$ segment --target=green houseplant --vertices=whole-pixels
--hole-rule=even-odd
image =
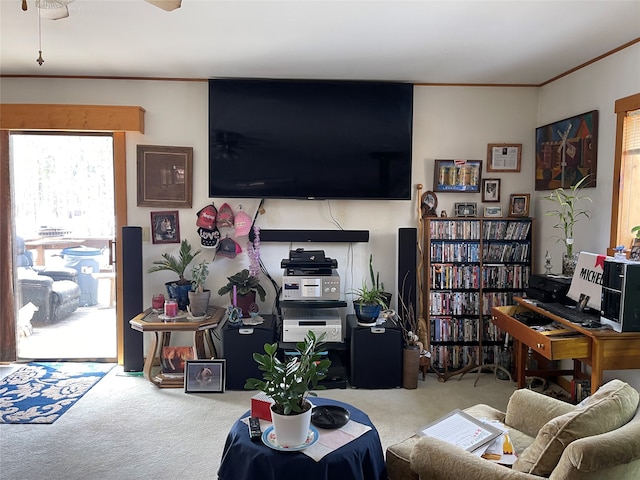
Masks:
[[[368,324],[375,323],[382,308],[387,308],[386,298],[385,298],[384,294],[375,284],[370,287],[367,284],[366,280],[363,280],[362,287],[354,290],[350,293],[354,296],[353,304],[355,313],[360,324]]]
[[[563,241],[566,247],[566,252],[563,258],[563,274],[572,274],[571,263],[575,268],[575,263],[576,259],[573,252],[574,238],[574,226],[577,220],[582,216],[588,219],[592,216],[589,209],[580,207],[583,202],[593,202],[590,198],[581,192],[589,176],[589,174],[581,179],[575,184],[566,189],[561,187],[554,190],[548,195],[543,198],[555,204],[555,209],[545,212],[545,216],[553,216],[557,218],[557,222],[553,227],[559,230],[558,241]]]
[[[308,400],[308,396],[318,396],[313,390],[320,390],[325,388],[319,381],[325,378],[331,363],[321,348],[325,336],[324,332],[318,337],[310,330],[303,341],[296,344],[296,353],[284,360],[278,359],[278,343],[264,345],[264,354],[254,353],[253,357],[263,374],[262,379],[250,378],[246,380],[245,389],[259,389],[274,401],[271,407],[273,422],[277,440],[280,446],[297,446],[303,443],[308,433],[312,406]]]
[[[179,308],[184,311],[189,302],[188,297],[188,293],[191,289],[191,280],[185,279],[185,271],[189,265],[201,251],[199,248],[195,253],[187,239],[181,241],[180,250],[177,257],[169,253],[164,253],[161,255],[162,259],[154,261],[153,266],[148,269],[148,273],[163,271],[172,271],[178,275],[178,280],[165,283],[169,297],[177,299]]]
[[[243,317],[249,317],[249,313],[251,305],[255,304],[256,293],[263,303],[266,298],[266,292],[262,286],[257,276],[250,274],[249,269],[244,269],[235,274],[227,277],[228,283],[219,289],[217,293],[221,296],[231,294],[232,305],[237,302],[237,306],[241,308]],[[234,292],[236,297],[234,300]]]
[[[640,225],[636,225],[638,226],[634,226],[631,230],[632,235],[634,235],[634,242],[635,244],[640,243]]]
[[[209,274],[208,263],[206,260],[193,266],[192,271],[191,291],[188,292],[189,300],[189,310],[192,315],[196,317],[202,316],[206,314],[209,303],[211,291],[204,288],[204,284]]]
[[[374,272],[372,254],[370,254],[369,268],[371,283],[380,293],[384,300],[384,308],[389,308],[390,306],[392,295],[390,292],[386,292],[384,287],[384,283],[380,281],[380,276],[379,272]]]

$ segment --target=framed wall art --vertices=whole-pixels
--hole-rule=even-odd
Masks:
[[[501,180],[496,178],[490,179],[482,179],[482,202],[500,202],[500,190]]]
[[[184,385],[185,393],[224,393],[225,389],[226,363],[225,359],[213,359],[209,360],[187,360],[184,378]]]
[[[509,217],[528,217],[529,213],[530,198],[530,194],[523,194],[519,193],[517,194],[511,194],[510,198],[509,209]]]
[[[434,179],[434,186],[433,191],[438,192],[475,193],[480,193],[482,162],[481,160],[435,160]]]
[[[477,203],[455,203],[454,206],[455,217],[477,217]]]
[[[486,206],[488,207],[484,207],[484,217],[502,217],[502,207],[500,206]]]
[[[498,144],[488,144],[487,151],[487,172],[520,172],[521,168],[521,158],[522,144],[514,144],[500,143]]]
[[[171,243],[180,243],[179,215],[177,210],[175,211],[165,211],[151,212],[151,221],[152,243],[154,244]]]
[[[165,208],[192,208],[193,159],[193,147],[181,147],[137,145],[137,205]]]
[[[552,190],[558,188],[567,188],[574,185],[582,178],[590,176],[583,186],[596,187],[598,111],[594,110],[543,126],[536,128],[535,143],[535,190]]]

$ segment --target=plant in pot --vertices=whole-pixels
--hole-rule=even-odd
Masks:
[[[178,257],[168,253],[162,253],[162,260],[157,260],[153,262],[154,266],[148,269],[148,273],[163,271],[172,271],[178,275],[178,280],[165,283],[167,291],[169,297],[177,300],[179,309],[184,311],[189,303],[188,293],[191,289],[191,280],[187,280],[184,275],[188,266],[201,251],[200,249],[194,252],[187,239],[182,240]]]
[[[634,226],[631,230],[631,232],[634,238],[633,239],[633,245],[640,245],[640,225],[636,225],[638,226]]]
[[[574,243],[574,226],[579,217],[583,216],[587,218],[591,217],[591,211],[580,206],[583,201],[593,202],[590,198],[582,194],[582,190],[589,176],[589,174],[567,189],[562,188],[558,188],[554,190],[548,195],[543,198],[554,203],[556,208],[545,213],[545,216],[552,216],[557,217],[558,222],[553,227],[561,231],[558,237],[558,241],[563,241],[566,247],[566,251],[563,256],[562,271],[563,275],[572,275],[577,261],[577,255],[574,255],[573,247]]]
[[[365,279],[361,288],[355,290],[350,293],[356,298],[353,301],[354,310],[360,325],[370,325],[375,324],[382,308],[386,308],[385,298],[380,290],[374,285],[370,288],[367,284]]]
[[[273,425],[277,443],[282,447],[295,447],[303,445],[308,435],[311,416],[312,406],[308,399],[309,396],[318,396],[313,390],[320,390],[325,388],[319,381],[325,378],[331,363],[321,348],[326,333],[317,336],[309,330],[303,341],[296,344],[296,353],[283,360],[278,359],[278,343],[264,345],[264,354],[254,353],[253,357],[263,374],[262,379],[248,378],[244,388],[260,390],[273,400],[271,408]]]
[[[370,254],[369,268],[371,283],[380,293],[383,298],[385,303],[384,308],[390,308],[392,296],[391,292],[386,292],[384,288],[384,283],[380,281],[380,276],[379,272],[374,272],[373,264],[372,259],[372,254]]]
[[[403,354],[402,358],[403,366],[403,374],[402,387],[408,389],[413,389],[417,388],[418,374],[420,366],[420,357],[425,346],[420,342],[418,333],[419,327],[412,304],[407,305],[404,301],[402,296],[399,293],[398,298],[401,309],[400,317],[397,322],[402,330],[403,344]]]
[[[201,317],[205,315],[208,309],[211,291],[204,288],[204,283],[209,275],[208,263],[206,260],[192,267],[192,274],[191,289],[188,293],[189,301],[188,312],[194,317]]]
[[[249,313],[256,309],[255,299],[257,294],[263,303],[266,298],[266,292],[262,286],[257,276],[251,275],[248,269],[244,269],[226,278],[229,282],[218,290],[218,294],[222,296],[230,293],[232,305],[239,307],[242,311],[242,317],[246,318],[250,316]]]

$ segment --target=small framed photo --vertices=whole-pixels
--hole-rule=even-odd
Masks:
[[[210,360],[190,360],[186,362],[186,368],[184,378],[184,382],[185,393],[224,393],[225,388],[226,360],[222,359],[212,359]]]
[[[500,206],[486,206],[488,207],[484,207],[484,217],[502,217],[502,207]]]
[[[180,236],[178,210],[173,211],[167,211],[151,212],[151,222],[152,242],[153,244],[174,243],[180,243]]]
[[[454,203],[455,217],[477,217],[477,203]]]
[[[156,146],[150,145],[137,145],[137,206],[148,206],[158,208],[192,208],[193,158],[193,147]]]
[[[488,144],[487,151],[487,172],[520,172],[521,168],[521,156],[522,144],[511,144],[501,143],[499,144]]]
[[[481,160],[435,160],[434,165],[434,192],[474,193],[480,193],[482,162]]]
[[[489,179],[482,179],[482,202],[500,202],[500,188],[501,180],[496,178]]]
[[[630,252],[629,259],[635,261],[640,261],[640,245],[633,245],[631,248]]]
[[[509,217],[528,217],[529,213],[530,198],[530,194],[510,194],[509,213]]]

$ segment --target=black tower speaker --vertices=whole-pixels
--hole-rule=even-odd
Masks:
[[[417,307],[416,302],[417,278],[417,228],[398,228],[398,288],[399,294],[407,308],[411,307],[416,318]],[[398,299],[398,309],[400,312],[402,303]]]
[[[347,321],[351,334],[350,356],[351,376],[351,387],[371,388],[375,389],[400,387],[402,383],[402,331],[396,324],[389,321],[374,327],[357,326],[357,319],[355,315],[347,315]]]
[[[132,329],[128,321],[143,311],[143,301],[142,280],[143,276],[142,261],[142,227],[124,226],[122,230],[122,261],[119,272],[122,276],[123,282],[123,296],[122,300],[123,311],[124,372],[140,372],[143,368],[143,333]]]
[[[234,326],[226,322],[222,328],[222,355],[226,362],[226,388],[230,390],[244,390],[245,383],[248,378],[262,378],[262,372],[253,358],[253,353],[264,353],[264,343],[274,343],[275,333],[275,326],[273,316],[264,314],[264,323],[256,326]]]

